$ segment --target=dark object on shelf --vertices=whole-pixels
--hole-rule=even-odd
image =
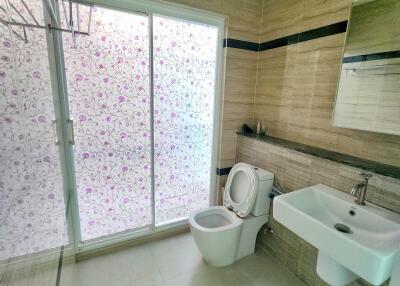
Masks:
[[[243,124],[242,128],[243,134],[252,134],[253,132],[253,131],[247,124]]]

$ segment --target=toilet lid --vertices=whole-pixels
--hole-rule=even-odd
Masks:
[[[256,173],[254,167],[248,164],[244,163],[237,163],[232,169],[229,174],[224,192],[224,205],[236,212],[239,217],[246,217],[251,211],[254,205],[258,183],[256,179]]]

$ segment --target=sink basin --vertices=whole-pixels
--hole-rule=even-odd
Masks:
[[[321,278],[332,285],[344,285],[359,277],[361,277],[374,285],[380,285],[391,276],[393,266],[396,258],[400,251],[400,215],[385,209],[369,203],[365,206],[360,206],[354,203],[354,197],[348,194],[320,184],[279,196],[274,198],[273,216],[279,222],[318,249],[317,271]]]

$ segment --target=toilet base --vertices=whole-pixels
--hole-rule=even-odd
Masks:
[[[216,206],[198,210],[190,215],[189,220],[190,228],[195,242],[205,261],[214,266],[218,267],[227,266],[244,257],[253,253],[255,248],[256,240],[258,232],[263,225],[267,223],[268,215],[254,216],[251,214],[244,218],[239,217],[232,211],[223,206]],[[215,223],[219,226],[213,227]]]
[[[258,216],[249,215],[248,217],[242,218],[243,222],[242,227],[239,243],[235,260],[236,261],[244,257],[254,253],[257,235],[260,229],[268,220],[268,215],[264,215]]]

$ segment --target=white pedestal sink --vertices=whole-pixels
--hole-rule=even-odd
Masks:
[[[274,198],[273,216],[279,222],[318,249],[317,272],[322,279],[334,286],[340,286],[345,285],[360,277],[374,285],[380,285],[391,276],[395,260],[400,253],[400,214],[398,214],[369,203],[365,206],[360,206],[354,203],[354,197],[350,195],[320,184],[279,196]]]

